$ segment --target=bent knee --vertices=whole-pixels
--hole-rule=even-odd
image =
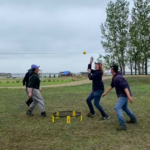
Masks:
[[[91,100],[88,98],[87,97],[86,102],[89,102]]]
[[[98,102],[94,102],[94,106],[97,107],[101,107],[100,103]]]
[[[121,108],[117,106],[115,106],[114,109],[116,111],[120,110]]]

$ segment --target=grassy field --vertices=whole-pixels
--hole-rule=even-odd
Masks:
[[[52,78],[46,78],[40,79],[41,81],[41,85],[54,85],[68,83],[76,81],[78,81],[83,80],[88,78],[83,76],[79,76],[77,77],[68,77]],[[22,80],[24,79],[9,79],[1,78],[0,81],[0,87],[19,87],[23,86],[22,84]]]
[[[91,85],[87,84],[80,86],[65,87],[49,88],[44,88],[42,94],[45,100],[45,104],[48,117],[46,118],[41,118],[40,115],[39,108],[36,108],[34,112],[35,117],[29,117],[24,114],[27,108],[24,102],[27,98],[25,91],[18,89],[1,89],[0,92],[1,99],[0,100],[0,150],[150,150],[150,104],[149,100],[150,94],[150,77],[144,77],[140,78],[128,78],[129,83],[134,97],[135,103],[133,104],[128,104],[137,117],[139,122],[138,126],[132,125],[128,125],[128,131],[117,132],[115,129],[118,125],[116,114],[113,108],[117,99],[116,97],[115,90],[114,90],[106,97],[101,100],[101,103],[106,111],[110,115],[110,120],[104,121],[99,121],[100,117],[101,117],[96,110],[97,116],[91,119],[85,116],[89,111],[85,101],[88,95],[91,90]],[[52,124],[51,117],[52,112],[60,111],[64,110],[72,110],[79,111],[83,113],[83,120],[81,123],[79,118],[71,119],[71,124],[66,124],[66,118],[58,119]],[[105,80],[105,89],[109,86],[111,80]],[[125,118],[128,119],[128,118],[125,114]]]

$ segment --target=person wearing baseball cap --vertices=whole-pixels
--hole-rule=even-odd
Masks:
[[[91,92],[86,100],[88,106],[90,111],[87,115],[89,117],[94,117],[96,115],[92,104],[91,102],[94,98],[94,104],[95,106],[99,111],[102,116],[102,120],[107,120],[108,118],[108,116],[103,109],[103,108],[100,104],[100,100],[104,91],[104,85],[102,79],[103,73],[102,64],[99,62],[95,62],[95,70],[92,70],[91,67],[93,60],[94,59],[91,59],[90,64],[88,66],[88,74],[89,80],[92,80],[92,92]]]
[[[38,105],[40,109],[41,113],[42,118],[43,117],[46,117],[45,107],[44,100],[42,97],[41,93],[39,92],[43,89],[40,88],[40,80],[38,75],[39,71],[39,67],[41,66],[33,65],[32,64],[31,70],[32,68],[32,72],[30,76],[29,83],[29,97],[32,97],[33,101],[29,107],[29,110],[26,111],[26,114],[29,116],[33,116],[33,112],[34,108]]]
[[[107,93],[113,89],[115,86],[117,96],[118,98],[117,102],[114,108],[117,113],[117,117],[120,125],[120,127],[116,129],[120,131],[125,130],[127,130],[126,126],[126,122],[124,119],[122,111],[122,108],[130,118],[130,119],[127,123],[131,123],[136,124],[137,122],[137,120],[135,116],[132,111],[128,108],[128,99],[130,103],[131,103],[135,102],[133,101],[130,88],[127,82],[123,76],[122,75],[120,71],[119,73],[119,69],[118,65],[115,64],[110,67],[111,68],[111,72],[113,76],[112,80],[111,85],[108,89],[103,95],[103,97],[107,95]]]

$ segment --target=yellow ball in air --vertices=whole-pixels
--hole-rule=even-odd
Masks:
[[[84,50],[83,54],[85,55],[86,53]]]

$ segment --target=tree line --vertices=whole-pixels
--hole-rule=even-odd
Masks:
[[[116,0],[116,2],[114,2],[110,1],[107,6],[106,11],[107,16],[105,22],[101,24],[100,29],[101,29],[102,37],[101,43],[106,53],[106,55],[104,56],[100,55],[98,59],[98,60],[103,58],[103,59],[105,63],[105,69],[108,69],[111,64],[118,64],[120,69],[123,74],[125,74],[127,66],[130,70],[132,75],[133,74],[139,74],[139,75],[143,74],[147,75],[148,73],[149,62],[150,54],[150,2],[147,0],[132,0],[134,1],[134,5],[131,11],[131,13],[129,8],[130,4],[127,0]]]

